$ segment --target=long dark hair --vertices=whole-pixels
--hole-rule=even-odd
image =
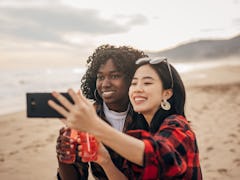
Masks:
[[[170,64],[169,64],[171,69],[173,80],[173,93],[172,97],[168,100],[170,102],[171,106],[170,112],[175,114],[179,114],[184,116],[185,118],[185,113],[184,109],[186,96],[185,88],[182,80],[179,74],[175,68]],[[172,81],[168,67],[166,62],[162,62],[158,64],[153,64],[155,65],[150,64],[150,65],[157,73],[159,77],[162,81],[163,87],[165,89],[171,89],[171,83]],[[168,111],[163,111],[166,112]]]
[[[137,66],[136,70],[143,65],[149,64],[156,72],[161,80],[163,85],[163,89],[171,89],[172,87],[173,93],[172,97],[167,101],[171,104],[171,109],[167,111],[162,109],[163,108],[159,108],[158,112],[154,115],[158,117],[157,118],[153,118],[153,120],[150,125],[150,131],[152,132],[156,132],[159,128],[164,119],[169,116],[175,114],[181,115],[185,117],[185,113],[184,109],[186,96],[185,88],[182,80],[179,74],[175,68],[170,64],[169,64],[171,69],[173,80],[173,89],[172,86],[172,81],[168,67],[167,62],[164,61],[157,64],[150,64],[147,62],[142,63]],[[139,119],[142,119],[144,117],[139,116]],[[139,124],[136,127],[140,128]]]
[[[104,64],[111,58],[118,71],[121,72],[125,75],[125,81],[129,87],[131,80],[136,68],[135,61],[138,59],[146,56],[143,51],[138,50],[131,47],[126,46],[122,46],[118,47],[111,45],[107,44],[98,47],[91,56],[88,57],[87,61],[87,65],[88,67],[86,72],[83,76],[81,80],[81,89],[83,93],[87,98],[92,99],[96,101],[102,101],[102,100],[99,96],[97,99],[94,93],[96,90],[96,83],[97,73],[100,66]]]

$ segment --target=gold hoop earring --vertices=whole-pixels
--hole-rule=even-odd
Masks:
[[[161,108],[167,111],[171,109],[171,104],[165,99],[163,99],[161,103]]]
[[[97,89],[95,89],[94,92],[94,97],[96,101],[100,100],[101,98],[97,91]]]
[[[96,101],[98,98],[98,94],[97,89],[95,89],[93,94]]]

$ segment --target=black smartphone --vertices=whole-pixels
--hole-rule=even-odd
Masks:
[[[27,112],[27,117],[34,118],[62,118],[64,117],[48,105],[48,101],[51,100],[55,101],[57,104],[61,105],[52,95],[51,93],[46,92],[42,93],[34,92],[28,92],[30,93],[26,93]],[[60,93],[64,96],[72,103],[73,103],[73,101],[69,94],[67,93]]]

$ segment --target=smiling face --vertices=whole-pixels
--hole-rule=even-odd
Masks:
[[[149,65],[147,64],[148,65],[143,65],[137,69],[137,70],[134,75],[131,85],[129,89],[129,97],[135,111],[143,114],[146,119],[148,122],[152,120],[152,118],[156,112],[159,108],[162,100],[164,99],[168,99],[170,94],[169,94],[168,90],[163,90],[162,82],[156,71]]]
[[[110,110],[119,111],[119,112],[124,111],[126,110],[129,102],[128,95],[128,86],[126,82],[125,81],[125,77],[123,73],[118,71],[116,67],[111,59],[110,59],[104,64],[99,67],[97,74],[96,86],[98,93],[106,104]]]

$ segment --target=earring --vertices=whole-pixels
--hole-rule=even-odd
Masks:
[[[97,100],[101,99],[101,98],[98,93],[96,88],[94,91],[94,96],[96,101]]]
[[[165,99],[163,99],[161,103],[161,105],[162,109],[167,110],[165,111],[170,110],[171,106],[171,104]]]

